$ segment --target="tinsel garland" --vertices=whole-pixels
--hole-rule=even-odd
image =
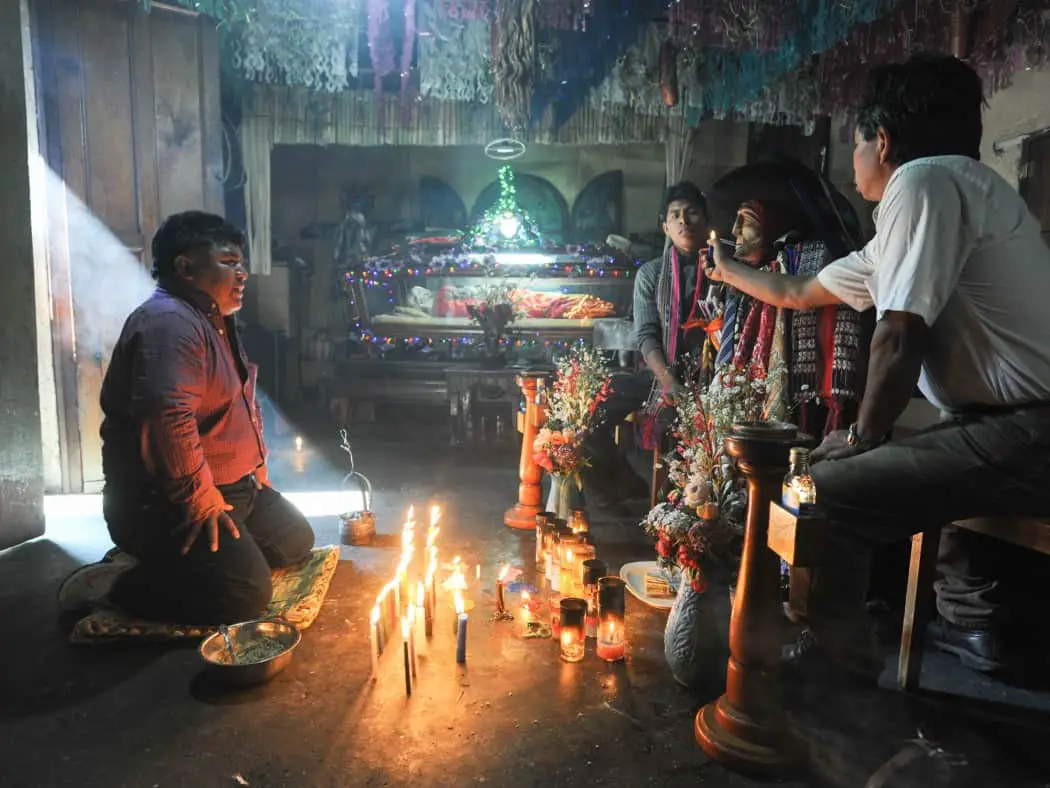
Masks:
[[[493,33],[493,62],[494,94],[502,119],[512,131],[523,131],[528,124],[536,67],[536,0],[496,0]]]
[[[402,43],[401,61],[400,65],[401,73],[400,93],[402,101],[406,100],[411,71],[413,50],[415,46],[416,34],[416,0],[405,0],[404,15],[404,33]]]

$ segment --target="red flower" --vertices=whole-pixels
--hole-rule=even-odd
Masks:
[[[671,547],[669,539],[665,536],[661,534],[656,544],[656,551],[661,558],[669,559],[671,554]]]

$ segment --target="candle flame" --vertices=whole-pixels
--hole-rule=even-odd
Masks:
[[[402,615],[401,620],[401,628],[403,639],[407,641],[409,637],[410,630],[408,618]]]
[[[406,523],[414,521],[414,505],[410,505],[410,506],[406,515]]]
[[[571,564],[574,560],[573,551],[570,549],[566,549],[565,556],[567,562]]]
[[[407,618],[410,626],[414,623],[416,616],[416,607],[414,603],[409,603],[407,610]]]
[[[530,601],[531,597],[531,596],[527,590],[522,592],[521,598],[523,603],[526,603]]]
[[[567,647],[573,645],[576,640],[575,633],[571,630],[563,628],[561,632],[561,645]]]
[[[300,436],[295,436],[295,447],[296,451],[302,451],[303,447],[303,438]]]
[[[608,633],[610,637],[615,634],[616,628],[615,620],[609,620],[607,627]]]
[[[422,607],[425,601],[425,593],[424,584],[421,582],[417,582],[417,601],[419,606]]]
[[[481,576],[481,567],[480,562],[476,567],[476,573],[475,571],[476,579],[476,580],[480,580]]]
[[[457,615],[463,614],[465,610],[465,606],[463,597],[461,592],[457,589],[454,594],[454,602],[455,608]]]
[[[379,621],[380,613],[379,606],[377,605],[372,608],[370,615],[370,624],[374,626]]]
[[[508,573],[510,568],[508,564],[504,564],[501,568],[498,578],[500,582],[504,581]]]
[[[441,514],[441,510],[438,505],[434,505],[431,507],[430,520],[430,524],[431,528],[434,528],[440,519]]]

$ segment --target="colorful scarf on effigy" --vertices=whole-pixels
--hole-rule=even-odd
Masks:
[[[839,423],[844,404],[857,400],[857,361],[861,327],[860,314],[846,305],[792,312],[791,328],[792,362],[790,366],[789,399],[792,407],[799,407],[801,422],[799,426],[805,431],[806,404],[820,399],[828,405],[829,413],[825,426],[825,434],[843,426]],[[789,252],[788,273],[800,276],[815,276],[827,263],[827,250],[823,242],[804,242],[791,248]]]

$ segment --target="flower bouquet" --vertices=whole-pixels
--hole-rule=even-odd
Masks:
[[[504,359],[500,346],[508,325],[514,322],[519,312],[512,294],[512,290],[506,282],[490,282],[483,286],[480,296],[475,303],[466,305],[467,311],[471,320],[482,330],[486,360],[494,364]]]
[[[611,375],[604,358],[598,350],[577,345],[566,355],[556,359],[557,372],[548,397],[548,424],[539,430],[533,446],[535,462],[552,475],[552,499],[558,499],[571,509],[570,491],[565,489],[568,480],[574,482],[577,492],[583,489],[582,470],[590,465],[583,446],[588,433],[601,423],[603,417],[602,404],[608,399]]]
[[[736,566],[746,518],[746,490],[743,481],[725,450],[725,438],[735,423],[761,420],[765,398],[765,379],[748,368],[741,370],[726,366],[716,372],[708,387],[694,390],[678,404],[674,431],[676,445],[666,460],[672,488],[667,501],[656,506],[641,523],[646,532],[657,538],[656,549],[661,565],[677,566],[697,592],[707,586],[701,564],[708,562],[722,566]]]

